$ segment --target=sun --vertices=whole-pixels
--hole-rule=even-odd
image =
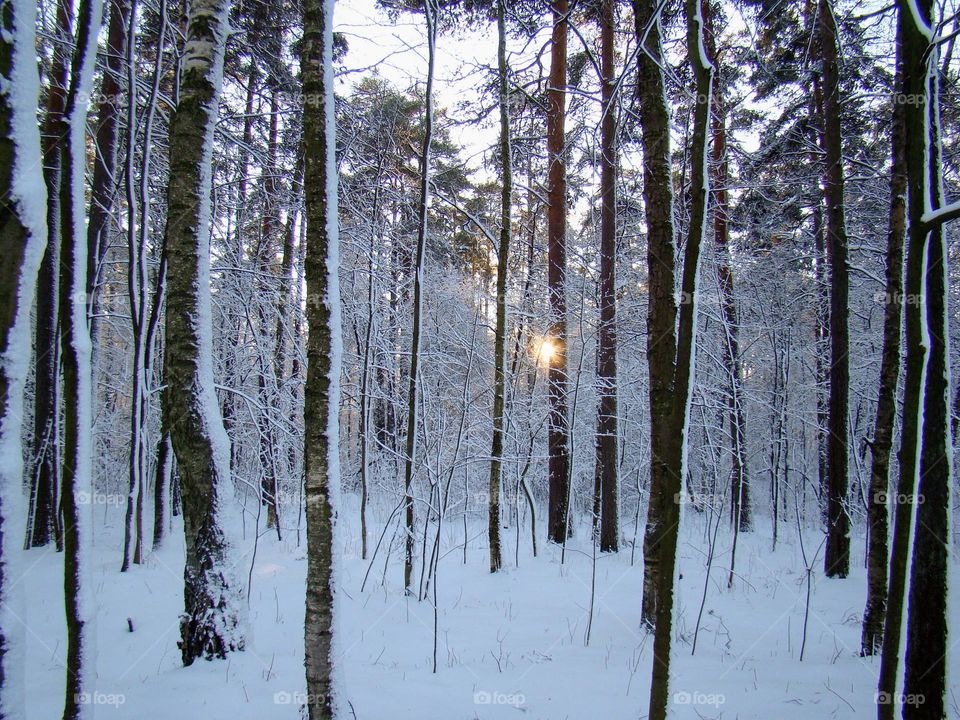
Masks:
[[[534,340],[533,346],[535,362],[549,365],[557,354],[558,350],[555,341],[548,337],[541,337]]]

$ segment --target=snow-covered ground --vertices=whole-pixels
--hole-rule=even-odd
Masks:
[[[632,567],[629,550],[596,559],[594,614],[588,647],[584,641],[589,619],[593,562],[583,526],[560,564],[560,548],[540,542],[541,556],[532,558],[527,534],[522,534],[519,568],[514,563],[514,530],[505,532],[505,573],[488,574],[483,518],[471,522],[466,566],[463,562],[461,522],[446,524],[437,590],[437,670],[433,673],[434,612],[432,603],[403,596],[401,554],[392,552],[385,576],[383,551],[376,560],[364,593],[360,589],[369,563],[360,560],[355,507],[347,509],[339,622],[343,692],[358,720],[485,720],[519,718],[543,720],[636,719],[646,715],[653,638],[639,628],[642,569],[639,548]],[[814,572],[804,659],[800,662],[806,591],[804,566],[795,528],[782,525],[778,551],[770,551],[769,529],[740,537],[733,590],[726,590],[729,538],[720,539],[708,588],[695,655],[690,652],[706,576],[704,519],[690,512],[681,540],[681,573],[673,659],[672,718],[804,719],[873,717],[878,660],[857,655],[865,588],[862,538],[853,540],[852,576],[845,580],[825,580],[819,555]],[[98,718],[135,718],[139,720],[298,720],[305,686],[303,664],[305,549],[291,529],[280,544],[272,533],[261,536],[252,565],[248,648],[225,662],[201,662],[183,669],[176,644],[182,596],[182,539],[175,530],[167,547],[127,574],[120,574],[122,518],[120,508],[106,507],[107,528],[98,522],[93,587],[99,610],[97,630],[97,684],[90,694]],[[50,550],[30,550],[27,558],[28,636],[28,718],[42,720],[59,717],[62,707],[65,640],[62,597],[62,557]],[[960,717],[960,642],[950,646],[951,687],[958,688],[948,702],[951,717]],[[239,563],[246,576],[254,554],[252,541]],[[821,541],[812,530],[804,539],[808,557]],[[951,599],[952,617],[960,617],[956,592]],[[380,527],[371,530],[370,547],[375,546]]]

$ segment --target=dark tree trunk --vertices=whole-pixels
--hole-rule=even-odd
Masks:
[[[60,258],[60,196],[59,192],[61,165],[59,141],[66,98],[72,30],[71,3],[67,0],[60,0],[57,5],[57,32],[49,78],[46,111],[43,128],[42,146],[44,167],[44,179],[47,191],[47,217],[48,239],[38,278],[36,311],[34,371],[35,383],[34,399],[33,474],[31,533],[26,542],[34,548],[48,545],[52,534],[58,551],[62,549],[62,533],[59,520],[58,503],[60,441],[59,406],[60,347],[58,339],[58,290]]]
[[[709,123],[714,69],[703,53],[704,27],[702,0],[685,0],[687,52],[694,73],[696,102],[691,147],[690,218],[683,264],[675,362],[669,363],[673,373],[671,404],[667,416],[659,422],[666,427],[666,436],[658,469],[660,486],[655,544],[658,553],[657,564],[654,637],[654,653],[648,718],[652,720],[666,720],[669,706],[669,684],[670,656],[673,631],[674,579],[681,516],[679,500],[687,468],[687,428],[692,386],[695,372],[699,257],[705,231],[709,189],[707,170]],[[651,466],[658,464],[658,458],[651,452]],[[665,105],[665,96],[660,94],[659,105]],[[651,292],[651,304],[659,299]]]
[[[823,146],[825,161],[823,182],[826,211],[826,238],[830,269],[830,378],[827,453],[827,538],[824,557],[825,574],[829,577],[846,577],[849,571],[849,517],[846,505],[848,488],[849,370],[847,237],[845,219],[837,30],[830,0],[819,0],[818,27],[822,59],[823,125]]]
[[[86,105],[82,96],[90,91],[101,19],[100,3],[95,0],[81,0],[78,7],[76,36],[69,87],[61,125],[60,222],[61,251],[58,293],[61,316],[60,344],[63,369],[63,411],[62,504],[64,535],[64,588],[67,634],[66,688],[63,720],[79,720],[87,711],[81,701],[82,694],[90,690],[90,683],[95,673],[95,658],[90,655],[93,616],[84,553],[92,543],[89,510],[81,501],[81,496],[92,491],[92,401],[90,343],[85,300],[86,238],[83,234],[83,189],[85,170],[85,151]]]
[[[644,577],[642,611],[642,622],[649,628],[655,627],[660,569],[661,541],[670,528],[666,515],[675,507],[675,499],[668,489],[680,480],[671,476],[675,469],[669,464],[673,440],[671,422],[674,400],[674,374],[677,351],[674,240],[672,178],[670,158],[670,127],[661,65],[662,57],[660,20],[656,18],[657,4],[654,0],[633,0],[638,42],[646,37],[646,44],[638,54],[638,98],[643,150],[644,176],[643,188],[647,229],[648,312],[647,329],[647,358],[651,428],[650,495],[644,539]]]
[[[511,138],[510,133],[510,100],[506,40],[506,0],[498,0],[497,6],[500,137],[500,154],[502,173],[499,246],[497,256],[496,314],[494,373],[495,385],[492,422],[493,428],[489,485],[488,512],[488,537],[490,549],[490,572],[497,572],[502,566],[500,531],[500,499],[505,417],[506,373],[506,328],[507,281],[512,218],[511,208],[513,187]]]
[[[617,373],[616,263],[617,259],[617,209],[616,205],[617,131],[615,87],[616,77],[614,38],[615,32],[615,0],[603,0],[601,6],[601,61],[602,65],[601,140],[601,229],[598,290],[599,318],[597,357],[597,391],[598,397],[596,443],[595,490],[596,499],[595,520],[599,516],[599,539],[601,551],[616,552],[619,548],[619,458]]]
[[[567,358],[566,297],[566,184],[565,105],[567,66],[568,0],[552,0],[553,27],[546,124],[548,164],[548,283],[551,313],[551,321],[547,341],[551,343],[548,373],[550,409],[548,421],[549,485],[548,536],[551,541],[563,543],[569,533],[568,489],[570,470]]]
[[[91,188],[90,209],[87,228],[87,310],[91,336],[96,347],[98,321],[99,271],[107,249],[111,214],[120,179],[117,173],[117,132],[122,96],[121,92],[124,61],[126,50],[131,0],[110,0],[110,17],[108,27],[105,67],[100,86],[100,100],[95,127],[96,150]]]
[[[922,428],[917,498],[898,498],[898,502],[917,502],[909,588],[903,710],[903,720],[922,720],[946,718],[946,666],[948,649],[947,582],[951,546],[950,528],[952,461],[953,450],[949,409],[948,256],[942,221],[925,221],[922,213],[928,206],[934,211],[943,205],[940,150],[938,56],[930,41],[935,33],[932,0],[917,0],[913,12],[901,1],[904,61],[904,96],[925,99],[908,106],[906,121],[910,232],[922,235],[926,246],[924,295],[929,353],[921,398]]]
[[[867,596],[862,629],[861,655],[875,655],[881,651],[887,600],[888,522],[887,494],[889,489],[890,458],[897,407],[897,391],[901,361],[900,343],[902,323],[903,253],[906,219],[906,188],[904,104],[894,102],[892,122],[892,156],[886,264],[883,344],[874,437],[870,446],[872,458],[868,505]],[[901,44],[898,40],[897,79],[895,93],[902,91]]]
[[[23,499],[23,404],[30,347],[30,318],[39,266],[47,236],[43,221],[46,197],[35,189],[42,181],[40,164],[41,140],[35,124],[36,103],[30,104],[30,92],[21,89],[37,87],[39,82],[35,57],[35,15],[28,2],[5,3],[0,14],[0,198],[0,247],[4,248],[0,258],[0,458],[0,572],[0,704],[0,720],[25,718],[26,685],[25,666],[27,632],[21,618],[26,617],[27,594],[21,579],[28,569],[22,562],[27,519]]]

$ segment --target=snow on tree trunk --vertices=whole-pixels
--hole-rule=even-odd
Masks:
[[[69,89],[63,118],[60,185],[61,243],[59,298],[61,331],[60,340],[63,369],[63,415],[62,504],[64,543],[65,601],[67,632],[66,690],[64,720],[76,720],[92,716],[93,709],[83,694],[91,691],[95,670],[95,607],[88,577],[89,553],[92,546],[93,504],[89,502],[93,489],[92,464],[92,391],[91,343],[87,321],[86,283],[87,249],[84,223],[86,156],[85,139],[86,121],[102,13],[102,0],[82,0],[78,5],[77,28]]]
[[[27,514],[22,487],[23,455],[22,431],[24,406],[23,395],[30,357],[30,313],[36,289],[36,282],[47,239],[46,212],[47,195],[42,172],[40,136],[36,122],[36,109],[39,97],[39,80],[35,58],[35,3],[31,0],[16,0],[5,5],[0,16],[0,196],[7,198],[0,219],[0,238],[4,251],[0,267],[0,720],[25,719],[25,631],[24,621],[26,604],[20,579],[25,571],[22,548]]]
[[[335,114],[333,94],[333,0],[305,0],[303,7],[304,32],[300,57],[303,97],[322,98],[322,102],[304,103],[303,131],[306,238],[305,274],[307,285],[307,371],[304,418],[305,430],[304,457],[308,556],[305,628],[305,660],[309,720],[326,720],[333,718],[339,706],[335,694],[333,659],[335,655],[334,623],[337,576],[335,557],[337,515],[340,495],[339,428],[341,349],[339,269],[338,186],[335,152]]]
[[[185,583],[180,648],[185,666],[200,658],[224,658],[228,652],[243,649],[245,643],[241,603],[241,578],[235,570],[235,544],[224,512],[233,495],[230,468],[230,447],[214,388],[209,254],[211,229],[212,151],[228,26],[229,0],[189,0],[187,7],[187,30],[181,71],[180,98],[169,129],[170,164],[167,223],[165,233],[168,266],[167,287],[164,413],[180,475],[186,543]]]

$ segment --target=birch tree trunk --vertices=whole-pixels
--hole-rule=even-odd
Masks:
[[[25,570],[22,551],[27,513],[23,500],[23,430],[24,392],[30,357],[30,314],[47,237],[46,216],[47,201],[41,161],[41,137],[35,120],[40,87],[35,56],[35,3],[31,0],[7,0],[0,13],[0,194],[5,200],[0,210],[0,244],[5,249],[0,259],[0,720],[23,720],[25,716],[25,628],[21,619],[25,617],[26,600],[21,579]]]
[[[338,242],[337,185],[332,46],[333,0],[304,0],[303,7],[304,32],[300,58],[303,97],[324,98],[321,103],[305,103],[303,120],[304,178],[306,229],[305,271],[307,284],[307,377],[305,389],[305,441],[304,452],[308,557],[305,631],[305,657],[308,713],[310,720],[332,720],[336,706],[332,681],[334,618],[334,535],[340,482],[339,461],[340,302],[338,279]]]
[[[168,263],[166,323],[165,380],[167,384],[163,410],[180,476],[186,544],[185,584],[180,647],[184,665],[190,665],[198,658],[224,658],[228,652],[242,649],[245,644],[240,614],[240,579],[233,571],[233,550],[223,519],[224,505],[231,501],[230,447],[213,385],[212,329],[209,267],[212,147],[228,26],[229,0],[188,0],[186,37],[178,103],[169,128],[170,165],[165,243]]]

